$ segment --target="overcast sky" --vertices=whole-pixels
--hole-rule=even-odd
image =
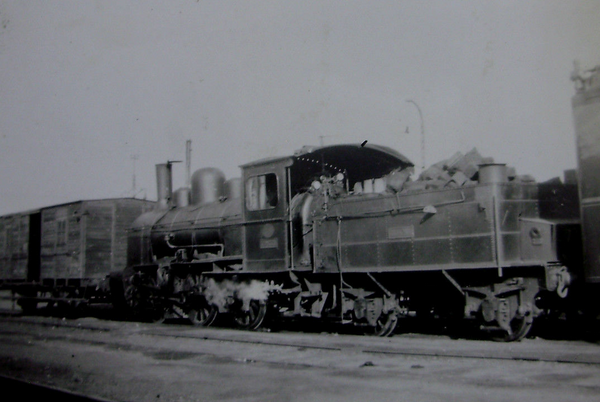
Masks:
[[[481,154],[515,167],[520,174],[532,174],[541,182],[576,166],[574,135],[570,101],[574,91],[569,77],[576,58],[584,69],[600,64],[600,1],[547,0],[533,1],[226,1],[0,1],[0,214],[84,199],[131,196],[135,171],[137,196],[156,200],[155,164],[185,158],[185,140],[192,139],[192,170],[210,165],[222,169],[228,178],[240,176],[238,166],[253,160],[290,154],[304,145],[368,142],[392,147],[421,166],[421,124],[415,102],[422,109],[426,142],[425,160],[427,165],[476,147]],[[184,164],[174,167],[176,189],[185,182]]]

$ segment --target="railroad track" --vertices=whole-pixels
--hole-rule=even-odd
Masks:
[[[411,347],[405,347],[398,345],[392,345],[388,348],[378,347],[362,347],[358,348],[349,344],[345,344],[337,346],[317,346],[302,342],[294,343],[294,344],[284,341],[255,339],[251,340],[243,340],[236,337],[227,337],[204,335],[168,335],[148,330],[148,335],[182,338],[233,342],[238,343],[257,344],[278,347],[289,347],[343,352],[349,350],[373,355],[434,357],[443,358],[455,358],[522,361],[559,363],[600,365],[600,356],[568,353],[557,353],[555,357],[542,356],[538,351],[528,352],[520,351],[516,352],[503,350],[500,354],[496,351],[485,350],[478,348],[472,351],[432,350],[425,348],[419,350]]]
[[[240,345],[260,345],[266,347],[313,351],[324,351],[336,353],[361,353],[366,355],[392,357],[399,356],[516,361],[595,365],[600,366],[600,344],[578,341],[552,341],[541,339],[527,339],[518,343],[507,344],[488,341],[453,339],[440,335],[428,335],[402,334],[387,338],[347,335],[286,332],[255,332],[213,327],[206,328],[181,325],[144,324],[127,322],[108,321],[92,319],[66,320],[44,317],[0,317],[0,321],[10,322],[43,327],[55,327],[68,328],[89,333],[123,333],[129,336],[157,337],[172,341],[176,340],[222,342]],[[103,337],[101,342],[98,337],[79,336],[71,333],[67,339],[79,342],[105,343],[117,347],[121,341],[112,337]],[[66,336],[45,332],[43,337],[62,340]]]

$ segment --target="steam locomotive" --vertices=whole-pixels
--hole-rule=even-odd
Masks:
[[[359,326],[376,335],[390,335],[402,317],[415,314],[459,315],[480,320],[494,338],[509,341],[524,338],[540,311],[567,297],[574,275],[580,275],[578,212],[576,206],[577,186],[559,181],[540,184],[515,174],[506,166],[481,159],[475,149],[423,173],[420,180],[410,181],[413,165],[408,159],[391,149],[375,145],[355,144],[303,149],[292,156],[263,160],[241,166],[242,180],[225,181],[224,175],[215,168],[201,169],[193,174],[190,188],[171,193],[171,164],[157,165],[159,207],[137,218],[129,232],[127,270],[112,277],[113,293],[122,295],[121,304],[138,313],[161,321],[166,311],[188,317],[196,325],[210,325],[218,314],[228,313],[242,328],[257,329],[268,314],[285,317],[311,317]]]
[[[600,255],[598,245],[600,210],[600,178],[595,177],[600,161],[600,125],[600,73],[585,78],[573,99],[579,154],[579,171],[565,172],[565,178],[539,183],[510,167],[481,156],[475,149],[465,155],[458,153],[424,171],[413,181],[413,163],[391,148],[366,143],[304,148],[289,156],[261,160],[241,166],[241,179],[228,179],[216,168],[203,168],[192,174],[190,187],[172,191],[172,162],[157,165],[158,205],[136,218],[127,232],[126,269],[110,273],[107,291],[116,307],[157,322],[169,316],[185,317],[195,325],[210,326],[218,316],[230,317],[240,328],[258,329],[267,318],[311,318],[355,326],[373,335],[391,335],[404,317],[430,315],[473,320],[496,341],[518,341],[527,335],[536,317],[558,311],[589,309],[595,315],[599,304],[593,302],[600,277]]]

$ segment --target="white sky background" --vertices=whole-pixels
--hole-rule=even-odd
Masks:
[[[574,90],[569,77],[576,58],[584,69],[600,64],[600,2],[551,0],[529,1],[191,1],[0,1],[0,214],[84,199],[131,196],[134,167],[132,155],[139,155],[135,166],[137,190],[156,200],[155,164],[185,158],[185,139],[192,139],[192,170],[210,165],[222,169],[228,178],[239,176],[239,165],[261,158],[291,154],[305,144],[319,145],[321,135],[325,144],[368,142],[392,147],[421,166],[420,123],[417,108],[406,100],[415,100],[424,114],[427,166],[476,146],[481,154],[516,167],[518,174],[531,174],[542,182],[576,166],[574,133],[570,103]],[[183,163],[174,167],[175,189],[185,183],[185,169]]]

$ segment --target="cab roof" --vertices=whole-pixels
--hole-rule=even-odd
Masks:
[[[294,164],[292,168],[293,187],[300,187],[308,185],[314,178],[323,175],[332,175],[343,172],[352,187],[356,183],[368,179],[381,177],[397,169],[402,169],[414,166],[412,162],[401,154],[394,150],[385,146],[366,144],[346,144],[344,145],[335,145],[308,150],[307,152],[297,154],[294,158]]]
[[[320,147],[305,147],[298,151],[293,156],[263,159],[242,166],[242,168],[251,168],[263,165],[283,163],[291,167],[292,187],[296,190],[309,185],[314,180],[323,175],[330,176],[340,173],[344,173],[351,186],[357,182],[372,178],[379,178],[397,169],[403,169],[414,166],[410,160],[398,152],[388,147],[362,143],[364,144],[345,144]]]

